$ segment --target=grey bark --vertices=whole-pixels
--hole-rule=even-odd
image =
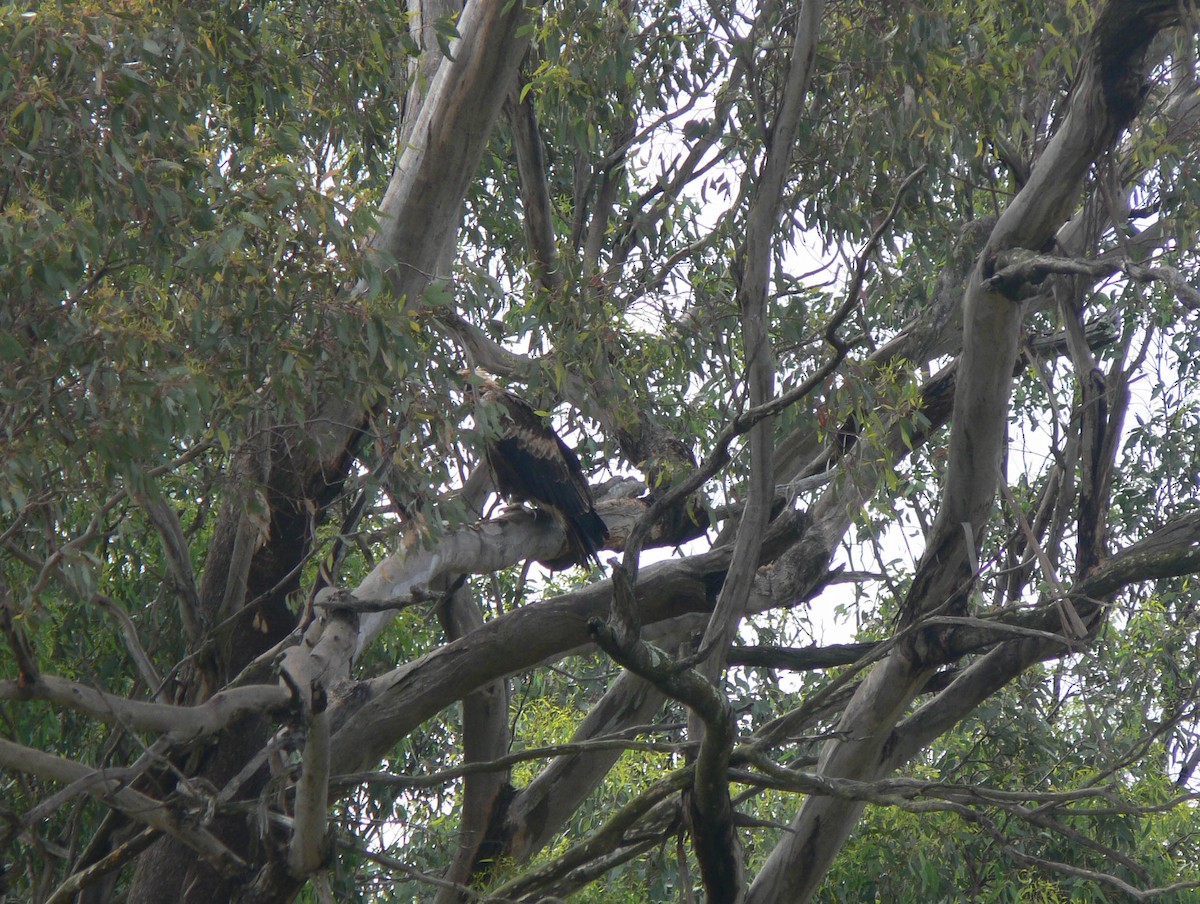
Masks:
[[[1090,38],[1084,66],[1064,122],[1032,170],[1029,181],[999,219],[973,271],[964,301],[964,335],[947,472],[940,510],[905,604],[905,625],[947,605],[959,608],[973,577],[975,559],[993,504],[1000,469],[1013,367],[1024,306],[1012,293],[989,282],[999,254],[1015,246],[1040,250],[1070,215],[1090,164],[1111,145],[1136,112],[1147,50],[1157,30],[1172,22],[1178,8],[1168,3],[1140,3],[1118,0],[1105,6]],[[903,644],[873,670],[857,691],[838,726],[843,738],[826,742],[817,770],[824,776],[874,780],[887,769],[893,728],[933,671],[912,644]],[[807,901],[812,897],[860,816],[863,804],[810,796],[754,881],[748,899],[751,903]]]
[[[381,205],[380,227],[371,244],[381,253],[394,293],[414,304],[452,248],[463,198],[528,42],[516,32],[525,15],[523,5],[481,0],[470,4],[459,22],[460,39],[454,43],[453,59],[439,64]],[[208,667],[201,682],[193,682],[193,695],[200,700],[220,684],[221,671],[235,672],[290,631],[295,619],[286,607],[287,576],[297,574],[296,567],[311,543],[311,518],[304,501],[314,499],[320,512],[341,487],[365,415],[349,400],[322,398],[320,383],[314,386],[314,417],[295,435],[276,432],[270,448],[248,451],[242,474],[252,487],[266,483],[265,499],[270,518],[269,541],[249,559],[249,533],[256,529],[237,504],[224,512],[212,543],[201,586],[201,601],[218,596],[227,610],[237,611],[241,604],[277,587],[252,615],[270,631],[265,635],[246,624],[233,624],[234,657],[225,669]],[[232,900],[237,893],[254,900],[285,899],[295,892],[295,879],[272,865],[244,892],[202,869],[181,848],[157,844],[141,859],[130,900],[135,904],[155,904],[164,900],[193,901]],[[218,786],[237,773],[266,739],[265,724],[223,740],[206,771]],[[243,826],[230,825],[234,845],[247,848],[252,843]]]

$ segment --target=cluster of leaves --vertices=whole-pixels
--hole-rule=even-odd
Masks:
[[[17,597],[40,660],[115,693],[145,693],[97,599],[138,614],[137,628],[167,669],[186,656],[171,576],[143,502],[157,493],[178,513],[197,574],[223,491],[255,508],[257,490],[220,484],[236,450],[272,442],[277,427],[304,419],[316,394],[353,400],[372,425],[344,503],[370,501],[361,520],[322,526],[316,549],[353,547],[333,569],[347,586],[393,549],[397,519],[415,526],[404,542],[430,541],[454,517],[444,495],[461,484],[470,455],[454,374],[463,352],[434,328],[440,308],[452,306],[508,349],[546,357],[528,380],[533,395],[557,396],[567,375],[609,374],[619,421],[647,411],[703,454],[742,402],[744,366],[732,269],[745,235],[747,202],[785,75],[781,62],[795,27],[795,6],[765,4],[758,20],[671,0],[646,8],[601,1],[544,4],[531,13],[533,45],[517,97],[532,104],[543,140],[561,289],[549,290],[526,257],[512,122],[501,125],[468,195],[454,293],[439,285],[417,305],[385,295],[380,264],[361,249],[391,165],[413,43],[406,9],[391,0],[247,4],[130,3],[0,8],[0,536],[3,580]],[[831,2],[811,106],[798,135],[768,307],[782,385],[800,383],[829,360],[824,334],[861,248],[888,222],[846,333],[861,348],[886,341],[929,304],[964,224],[1003,208],[1056,124],[1083,48],[1061,36],[1087,31],[1095,6],[1075,0],[934,4]],[[1173,794],[1164,772],[1194,753],[1195,588],[1176,580],[1117,613],[1095,651],[1010,687],[925,754],[916,769],[933,780],[1057,792],[1105,778],[1126,801],[1152,807]],[[1100,898],[1095,882],[1012,869],[993,836],[957,816],[872,808],[825,887],[824,900],[1039,900]],[[878,456],[853,544],[868,544],[897,519],[936,512],[945,433],[918,449],[925,362],[895,360],[882,369],[853,363],[776,422],[781,436],[810,430],[818,445],[836,446],[843,434],[873,448],[897,422],[903,451]],[[1154,292],[1144,310],[1127,295],[1112,298],[1128,335],[1144,320],[1159,370],[1129,435],[1112,519],[1115,537],[1130,540],[1197,503],[1200,353],[1167,292]],[[368,786],[337,805],[340,825],[418,869],[439,873],[454,849],[461,785],[433,789]],[[513,749],[563,742],[612,677],[605,660],[579,658],[563,672],[537,670],[514,682]],[[1083,812],[1081,804],[1058,809],[1064,823],[1145,869],[1128,880],[1163,885],[1191,861],[1186,809],[1138,815]],[[1194,245],[1200,191],[1174,135],[1150,127],[1122,149],[1179,256]],[[1070,366],[1030,367],[1018,383],[1012,433],[1053,460],[1077,398]],[[139,751],[78,716],[21,708],[20,737],[31,745],[98,762],[132,760]],[[732,670],[727,687],[748,732],[837,677]],[[677,762],[666,753],[627,753],[567,827],[575,840]],[[389,756],[390,772],[416,777],[452,766],[463,735],[458,713],[446,712],[412,732]],[[681,892],[669,844],[582,893],[580,901],[660,900]],[[416,659],[440,640],[430,612],[410,610],[357,663],[366,673]],[[1011,821],[1004,830],[1024,855],[1113,869],[1108,854]],[[334,884],[345,901],[421,896],[422,882],[384,887],[384,868],[348,853]],[[891,575],[886,594],[861,581],[853,605],[861,639],[886,636],[909,575]],[[807,612],[765,614],[752,627],[760,643],[798,643],[812,633]],[[761,791],[738,800],[742,808],[777,826],[795,806],[794,796]],[[482,592],[495,616],[523,602],[524,575],[500,574]],[[12,807],[23,809],[51,793],[36,782],[3,782]],[[994,566],[1017,527],[1007,512],[981,558]],[[748,464],[739,458],[721,475],[726,499],[737,499]],[[1048,468],[1031,472],[1016,490],[1026,506],[1048,483]],[[761,862],[778,832],[763,829],[748,841],[750,868]],[[681,158],[700,148],[704,159],[687,185],[673,183]],[[619,470],[616,437],[606,436],[591,451]],[[46,835],[80,838],[88,831],[61,818]],[[1003,598],[1003,576],[987,573],[981,594]],[[926,171],[888,219],[905,176]],[[827,285],[814,286],[815,255],[831,263]],[[875,550],[887,573],[909,565]],[[1151,98],[1164,111],[1176,99],[1164,88]],[[536,767],[526,763],[511,774],[520,786]],[[1050,313],[1033,323],[1047,333],[1059,325]],[[313,555],[303,586],[321,581]],[[818,748],[798,742],[795,763]]]
[[[1123,737],[1132,745],[1143,743],[1140,727],[1127,718],[1126,731],[1103,731],[1107,715],[1094,705],[1103,695],[1092,690],[1055,695],[1047,675],[1038,670],[990,700],[924,758],[914,774],[942,784],[1032,790],[1048,796],[1081,788],[1104,788],[1105,796],[1055,802],[1030,808],[1030,824],[1012,812],[981,810],[977,820],[950,813],[917,813],[891,808],[870,808],[845,854],[828,879],[821,900],[958,900],[964,895],[978,901],[1111,901],[1107,887],[1082,875],[1060,875],[1030,866],[1016,868],[1006,848],[1042,861],[1065,863],[1075,869],[1114,873],[1134,885],[1169,886],[1184,873],[1195,854],[1188,828],[1194,817],[1192,807],[1163,807],[1180,793],[1164,775],[1112,769],[1131,749],[1119,750]],[[1184,890],[1160,900],[1186,902],[1193,892]],[[1060,668],[1060,678],[1073,671],[1069,665]],[[1162,748],[1148,752],[1161,759]],[[1125,761],[1132,765],[1143,750]]]
[[[7,3],[0,12],[0,289],[0,522],[4,551],[0,572],[40,661],[57,663],[56,674],[121,693],[144,691],[114,627],[113,608],[136,613],[138,631],[165,673],[185,652],[174,586],[143,505],[148,496],[166,498],[178,515],[197,574],[220,499],[219,476],[233,448],[297,416],[340,348],[376,345],[410,361],[421,338],[381,300],[339,301],[340,288],[372,274],[357,245],[374,216],[363,182],[378,182],[390,161],[404,54],[396,52],[405,11],[387,0],[355,4],[135,3]],[[21,714],[19,737],[99,763],[138,755],[85,719],[36,707]],[[382,352],[340,376],[350,398],[393,391]],[[14,807],[46,796],[40,782],[4,783]],[[13,659],[2,657],[0,676],[15,677]],[[374,31],[360,29],[361,12],[381,23]],[[86,838],[85,824],[64,831]]]
[[[370,222],[371,210],[346,181],[380,174],[380,143],[390,135],[394,118],[394,52],[378,43],[388,36],[355,30],[348,10],[306,10],[135,3],[94,9],[78,4],[3,8],[0,113],[7,125],[0,150],[4,189],[0,246],[6,302],[2,319],[4,478],[0,510],[30,532],[67,535],[124,479],[136,493],[138,474],[207,442],[219,453],[300,407],[324,358],[383,329],[393,355],[410,339],[390,326],[384,313],[339,305],[336,292],[361,266],[354,242]],[[367,394],[370,370],[350,374],[350,390]],[[360,97],[355,118],[333,101],[348,94]],[[365,81],[376,86],[376,98],[362,97]]]

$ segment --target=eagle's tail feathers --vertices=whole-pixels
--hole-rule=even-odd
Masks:
[[[570,531],[572,538],[584,554],[586,558],[591,560],[598,566],[602,565],[599,555],[599,550],[603,548],[608,536],[608,529],[604,521],[593,509],[572,517],[569,522]]]

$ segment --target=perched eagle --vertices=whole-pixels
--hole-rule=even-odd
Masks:
[[[531,503],[550,513],[563,530],[578,558],[590,559],[600,565],[598,553],[607,538],[607,527],[594,508],[594,503],[578,457],[544,421],[529,404],[480,372],[482,379],[475,389],[480,404],[489,408],[477,422],[494,422],[497,433],[488,439],[485,452],[498,492],[512,500]]]

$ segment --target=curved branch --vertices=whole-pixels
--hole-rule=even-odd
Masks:
[[[64,705],[107,724],[122,726],[134,731],[167,733],[173,740],[188,741],[213,734],[226,728],[245,715],[288,711],[294,703],[290,690],[278,685],[258,685],[224,690],[196,706],[179,706],[131,700],[55,676],[41,675],[25,686],[14,680],[0,681],[0,700],[40,700]]]
[[[1136,113],[1151,38],[1182,14],[1174,0],[1113,0],[1099,13],[1067,116],[1031,172],[1028,182],[1001,216],[972,273],[964,303],[964,335],[946,477],[939,512],[902,610],[905,625],[944,607],[960,608],[971,585],[986,523],[992,513],[1024,305],[986,286],[999,254],[1015,246],[1041,250],[1071,214],[1079,188],[1090,166],[1112,143]],[[839,723],[841,737],[825,744],[819,770],[829,776],[874,779],[888,768],[891,730],[934,671],[911,646],[901,645],[877,665],[858,690]],[[810,900],[859,818],[862,805],[844,805],[822,796],[809,798],[753,883],[748,900],[756,904],[780,900],[785,893],[798,902]]]
[[[685,705],[703,724],[695,764],[688,810],[691,832],[708,900],[716,902],[736,901],[742,893],[743,875],[739,843],[733,827],[733,812],[726,775],[736,731],[733,708],[728,699],[701,670],[681,666],[660,650],[639,639],[633,587],[623,566],[616,565],[613,572],[614,600],[609,622],[592,618],[587,628],[600,647],[621,665],[651,683],[664,694]]]
[[[15,771],[36,775],[46,780],[64,783],[86,782],[86,792],[119,809],[127,816],[173,837],[197,851],[215,869],[224,876],[235,877],[245,875],[247,871],[246,863],[209,833],[174,815],[173,811],[162,803],[126,786],[120,778],[106,777],[104,770],[97,770],[86,765],[28,748],[0,738],[0,766]]]
[[[567,538],[556,521],[523,508],[508,511],[499,518],[461,527],[444,535],[435,546],[401,543],[408,548],[380,562],[341,605],[363,612],[357,653],[375,638],[397,610],[413,604],[441,600],[443,595],[430,590],[440,580],[467,574],[486,574],[530,560],[553,564],[568,552]],[[599,501],[595,507],[609,529],[608,546],[619,550],[647,509],[647,502],[639,499],[619,498]],[[650,539],[655,546],[675,546],[702,533],[707,523],[663,518],[654,526]]]

